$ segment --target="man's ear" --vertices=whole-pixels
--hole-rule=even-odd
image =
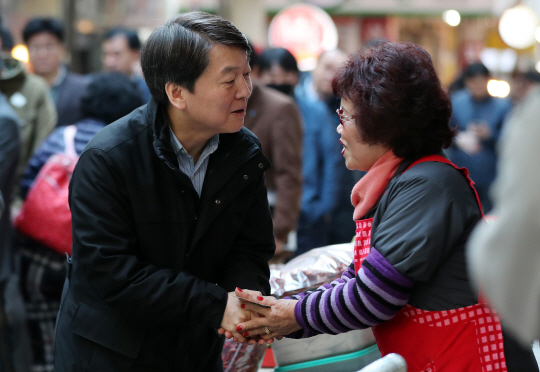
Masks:
[[[254,66],[252,66],[251,69],[252,69],[250,74],[253,81],[254,80],[258,80],[260,77],[260,69],[258,65]]]
[[[171,105],[180,110],[185,110],[186,106],[186,96],[187,90],[184,88],[176,84],[168,82],[165,87],[165,90]]]

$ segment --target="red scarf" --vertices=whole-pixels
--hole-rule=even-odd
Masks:
[[[395,173],[399,165],[404,159],[396,156],[391,149],[382,155],[352,189],[351,199],[352,203],[355,208],[353,216],[353,220],[357,220],[363,217],[375,204],[383,193],[391,179]]]

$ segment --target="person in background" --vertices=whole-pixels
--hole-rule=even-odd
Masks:
[[[347,59],[347,54],[343,51],[339,49],[323,51],[318,57],[316,66],[311,73],[305,76],[301,83],[301,88],[310,99],[325,102],[331,106],[339,103],[339,99],[334,94],[332,88],[332,81],[336,72]]]
[[[55,324],[60,302],[65,275],[65,256],[19,233],[17,248],[20,258],[20,265],[19,269],[21,286],[23,290],[25,308],[28,315],[27,321],[33,348],[32,369],[44,371],[53,370],[54,362],[53,345]],[[128,77],[120,73],[100,73],[92,76],[91,81],[81,97],[81,113],[84,118],[74,124],[76,130],[73,143],[76,154],[80,155],[86,145],[101,129],[131,112],[143,104],[138,88]],[[64,140],[64,133],[68,127],[61,127],[54,130],[41,145],[30,160],[22,177],[20,189],[24,198],[39,172],[48,159],[55,154],[65,153],[67,145]]]
[[[272,262],[282,262],[292,253],[285,245],[295,245],[294,239],[300,207],[300,201],[302,190],[302,125],[299,111],[292,98],[268,88],[258,81],[258,73],[252,73],[253,85],[253,90],[248,102],[244,126],[255,134],[261,143],[264,155],[271,161],[273,167],[265,174],[268,190],[269,204],[272,210],[274,235],[276,243],[276,250]],[[250,61],[250,67],[254,70],[259,71],[260,66],[258,54],[252,50]]]
[[[140,65],[140,55],[141,43],[136,31],[123,27],[115,27],[105,33],[102,45],[102,62],[104,71],[113,72],[121,72],[135,81],[140,91],[144,102],[148,101],[150,97],[150,91],[143,77],[138,72]]]
[[[332,80],[337,70],[347,60],[347,54],[340,49],[326,51],[320,54],[317,61],[317,65],[311,73],[304,75],[296,89],[296,95],[304,100],[316,103],[327,110],[327,115],[331,119],[328,123],[332,130],[332,138],[338,152],[340,151],[339,136],[334,129],[339,123],[335,113],[340,106],[340,100],[332,92]],[[328,244],[336,244],[349,242],[353,239],[354,225],[350,217],[354,211],[350,201],[350,191],[356,182],[364,173],[357,171],[350,172],[342,163],[336,166],[333,182],[338,186],[336,201],[329,213],[329,218],[328,222],[330,226]],[[334,152],[330,154],[324,156],[335,156]]]
[[[7,29],[2,28],[1,45],[3,64],[0,74],[0,90],[5,96],[19,118],[21,138],[21,152],[14,182],[17,184],[30,158],[42,142],[53,130],[57,121],[57,115],[55,105],[49,94],[49,88],[46,83],[41,77],[26,73],[23,63],[11,57],[11,50],[13,46],[13,38]]]
[[[73,124],[77,127],[75,138],[75,149],[78,156],[82,151],[93,136],[107,125],[125,116],[144,103],[139,93],[137,84],[121,73],[115,72],[105,72],[92,75],[88,84],[81,97],[80,101],[82,119]],[[58,128],[44,141],[29,161],[21,179],[21,195],[25,198],[34,180],[44,164],[53,154],[65,152],[64,133],[65,128]]]
[[[19,119],[4,95],[0,92],[0,194],[3,198],[3,212],[0,211],[0,371],[30,372],[30,342],[25,324],[26,316],[19,287],[19,279],[15,265],[14,237],[10,211],[12,199],[14,195],[17,167],[21,150],[20,128]]]
[[[497,160],[496,147],[506,116],[511,108],[510,99],[493,97],[488,93],[487,85],[491,75],[488,70],[481,62],[470,64],[463,73],[465,88],[452,94],[453,111],[451,125],[455,125],[460,130],[455,139],[454,144],[448,152],[450,160],[457,165],[468,169],[473,180],[481,201],[484,213],[490,213],[491,207],[491,201],[488,190],[495,177]]]
[[[448,91],[450,95],[452,95],[456,92],[466,88],[465,87],[464,72],[463,72],[457,76],[454,81],[452,81],[448,87]]]
[[[455,132],[449,125],[451,102],[436,73],[430,55],[416,44],[390,42],[354,53],[333,80],[334,92],[341,97],[340,124],[337,128],[343,145],[343,155],[347,168],[368,171],[353,189],[351,198],[355,208],[354,217],[357,227],[354,260],[342,277],[317,289],[279,300],[254,294],[248,290],[236,291],[238,296],[271,306],[266,308],[246,302],[244,307],[261,315],[237,326],[251,336],[261,335],[266,340],[283,335],[293,338],[308,337],[322,333],[335,334],[363,328],[372,327],[381,354],[397,353],[405,358],[409,371],[416,372],[431,370],[504,372],[515,354],[507,352],[506,334],[501,331],[499,319],[479,298],[478,292],[472,289],[467,272],[465,246],[472,229],[483,216],[479,201],[466,169],[459,168],[445,157],[442,150],[451,145]],[[537,366],[532,369],[508,369],[513,372],[539,370]]]
[[[514,72],[512,81],[511,92],[511,100],[514,105],[518,105],[530,96],[534,96],[534,92],[537,91],[540,84],[540,73],[535,69],[531,69],[522,72],[518,71]],[[506,128],[506,123],[510,120],[511,114],[509,114],[509,118],[505,124],[505,130]]]
[[[18,117],[8,103],[6,97],[0,92],[0,190],[4,198],[4,205],[5,213],[3,213],[0,219],[0,283],[5,283],[9,276],[13,271],[13,228],[10,219],[10,208],[16,179],[15,177],[20,154],[20,130]]]
[[[52,18],[38,17],[30,20],[23,29],[23,39],[28,49],[30,62],[33,72],[44,79],[49,85],[52,98],[55,103],[58,116],[56,126],[62,126],[76,123],[83,118],[80,104],[81,98],[89,81],[88,77],[76,74],[68,70],[63,62],[65,57],[64,34],[63,27],[59,20]]]
[[[260,59],[260,79],[262,83],[293,96],[301,112],[304,131],[303,140],[303,154],[302,173],[304,181],[302,185],[302,193],[301,212],[298,224],[296,256],[306,252],[311,249],[328,245],[331,241],[331,211],[335,209],[340,187],[336,181],[338,169],[342,167],[341,146],[335,138],[335,130],[329,124],[333,121],[323,103],[311,100],[302,95],[302,90],[295,89],[299,82],[299,71],[295,57],[285,48],[270,48],[262,52]]]
[[[251,287],[266,294],[270,292],[268,262],[274,254],[275,246],[264,176],[271,163],[263,155],[259,140],[243,126],[248,100],[252,90],[249,62],[250,47],[244,35],[227,20],[202,12],[180,13],[154,30],[142,49],[141,65],[152,94],[149,103],[101,130],[89,143],[79,159],[71,180],[69,200],[72,214],[73,255],[64,289],[56,330],[55,347],[55,371],[121,371],[125,372],[223,371],[221,355],[225,338],[216,331],[220,326],[241,342],[246,339],[236,328],[237,324],[252,317],[250,312],[242,312],[240,300],[232,295],[236,286]]]
[[[471,274],[489,300],[500,313],[505,325],[521,342],[523,346],[530,349],[530,343],[540,337],[540,254],[538,247],[540,239],[540,194],[537,189],[540,179],[539,168],[531,164],[540,157],[540,127],[538,119],[540,115],[540,75],[534,70],[519,75],[513,90],[519,97],[505,124],[505,134],[499,145],[499,159],[497,176],[491,189],[494,204],[493,215],[497,218],[476,227],[468,244],[468,254]]]

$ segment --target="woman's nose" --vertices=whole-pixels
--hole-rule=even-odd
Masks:
[[[341,122],[337,127],[336,129],[337,133],[341,134],[341,131],[343,127],[341,124]]]

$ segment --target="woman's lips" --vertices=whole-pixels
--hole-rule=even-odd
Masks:
[[[346,147],[341,140],[339,140],[340,144],[344,147],[343,148],[341,152],[342,156],[343,155],[346,149]]]

